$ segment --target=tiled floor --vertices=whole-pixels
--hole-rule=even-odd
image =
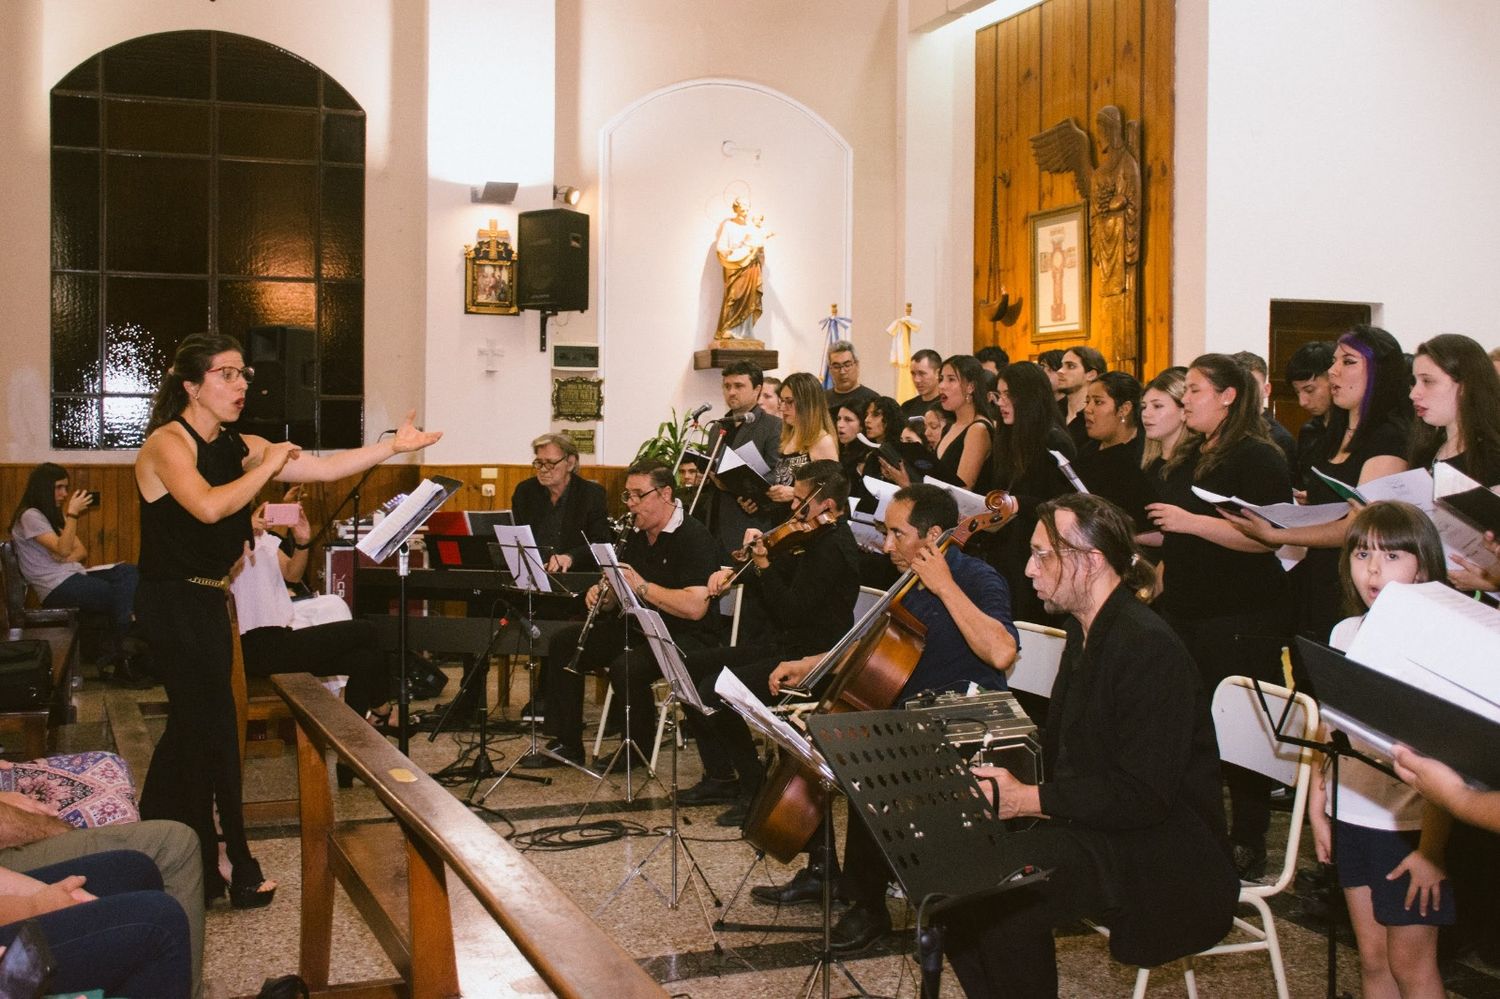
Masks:
[[[708,882],[688,878],[685,856],[679,869],[680,906],[671,909],[657,892],[671,894],[671,853],[659,834],[671,817],[665,788],[657,781],[635,782],[636,800],[627,802],[621,778],[601,786],[584,775],[564,769],[547,771],[551,785],[507,780],[495,789],[488,780],[480,790],[501,834],[574,826],[583,810],[583,823],[617,823],[618,837],[594,833],[589,845],[567,850],[529,849],[527,857],[580,904],[675,997],[778,997],[798,995],[818,952],[820,911],[814,906],[780,910],[750,902],[747,889],[728,911],[724,907],[748,872],[748,884],[779,883],[794,871],[769,861],[756,863],[754,851],[733,832],[714,825],[718,806],[683,809],[680,830]],[[283,885],[272,907],[244,913],[218,907],[208,917],[205,975],[209,999],[256,993],[263,978],[296,970],[300,892],[297,829],[285,826],[253,829],[253,847],[265,870]],[[491,923],[458,942],[466,996],[486,997],[546,995],[547,989]],[[1111,961],[1103,938],[1081,926],[1059,933],[1058,950],[1064,996],[1127,996],[1134,983],[1134,970]],[[1293,997],[1325,995],[1325,939],[1319,925],[1304,918],[1297,898],[1287,895],[1274,904]],[[845,967],[874,996],[917,996],[912,935],[898,931]],[[139,776],[160,725],[150,705],[163,699],[159,690],[129,695],[145,707],[144,728],[105,727],[97,684],[90,683],[73,740],[90,744],[116,737]],[[342,894],[336,903],[333,981],[382,978],[394,972]],[[1201,995],[1246,997],[1275,995],[1265,956],[1237,955],[1199,962],[1198,977]],[[252,759],[247,768],[247,799],[287,797],[296,784],[291,754],[272,759]],[[420,767],[435,773],[474,742],[474,733],[413,738],[410,755]],[[1500,974],[1473,962],[1445,966],[1451,996],[1500,996]],[[370,791],[358,786],[335,794],[340,821],[379,821],[385,813]],[[513,725],[502,725],[488,743],[492,760],[501,769],[527,744]],[[1151,996],[1184,996],[1180,963],[1153,974]],[[1358,994],[1357,959],[1346,938],[1338,953],[1341,990]],[[701,772],[691,744],[680,756],[680,785],[694,784]],[[910,928],[911,916],[903,901],[889,900],[895,926]],[[849,979],[836,971],[832,993],[843,997],[856,992]],[[457,912],[478,905],[459,888],[454,902]],[[943,980],[943,996],[961,995],[950,973]],[[1278,812],[1272,838],[1285,836],[1285,816]],[[625,879],[654,850],[641,878]],[[668,780],[669,755],[663,747],[662,778]],[[577,840],[587,833],[559,831],[558,837]],[[470,782],[453,790],[468,795]]]

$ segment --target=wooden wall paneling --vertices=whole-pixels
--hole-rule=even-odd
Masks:
[[[1028,216],[1042,206],[1042,174],[1031,152],[1029,137],[1042,129],[1042,9],[1033,7],[1017,15],[1017,56],[1015,71],[1017,137],[1011,162],[1013,214],[1009,222],[1011,234],[1015,237],[1013,256],[1026,299],[1013,332],[1017,358],[1035,356],[1037,349],[1033,344],[1035,296],[1031,278],[1033,267]]]
[[[1026,143],[1027,137],[1020,127],[1018,101],[1017,76],[1019,25],[1015,18],[998,23],[995,118],[995,170],[1007,172],[1007,182],[1000,185],[1000,238],[1001,246],[999,283],[1009,296],[1011,302],[1029,297],[1027,272],[1019,266],[1030,253],[1017,254],[1017,242],[1025,238],[1025,229],[1014,222],[1017,216],[1015,172],[1007,165],[1016,162],[1017,143]],[[995,311],[991,307],[982,318],[988,321],[994,341],[1014,357],[1017,347],[1016,326],[1006,326],[992,320]]]
[[[1143,340],[1142,373],[1149,378],[1171,364],[1172,272],[1173,162],[1174,158],[1175,96],[1174,67],[1175,7],[1172,0],[1145,0],[1142,10],[1144,40],[1149,49],[1143,61],[1142,107],[1145,185],[1149,216],[1144,235],[1143,256],[1148,263],[1143,270],[1142,320]]]
[[[994,182],[996,170],[997,45],[998,25],[975,32],[975,208],[973,220],[974,251],[972,329],[973,342],[976,349],[993,342],[993,325],[989,320],[994,308],[990,301],[990,270]]]
[[[100,508],[89,513],[80,522],[81,538],[88,550],[88,563],[97,564],[136,560],[139,544],[138,501],[131,464],[101,464],[73,465],[62,463],[69,475],[72,487],[95,490],[101,493]],[[0,464],[0,515],[3,519],[7,539],[12,516],[23,493],[27,479],[37,463]]]

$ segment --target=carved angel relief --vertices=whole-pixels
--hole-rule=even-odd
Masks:
[[[1029,139],[1039,168],[1050,173],[1072,173],[1081,199],[1089,201],[1089,252],[1097,272],[1101,307],[1092,329],[1101,335],[1096,339],[1112,366],[1128,370],[1137,366],[1139,353],[1139,274],[1141,251],[1141,231],[1144,209],[1140,167],[1140,121],[1125,121],[1119,108],[1111,104],[1100,109],[1096,121],[1100,142],[1100,163],[1094,168],[1092,146],[1088,134],[1068,118]]]

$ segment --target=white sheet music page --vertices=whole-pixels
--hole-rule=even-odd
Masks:
[[[360,537],[357,549],[371,559],[389,557],[389,553],[380,555],[390,542],[408,528],[412,520],[420,515],[432,499],[443,491],[442,486],[430,479],[424,479],[401,503],[368,532]]]
[[[928,477],[924,480],[925,484],[936,486],[952,494],[956,501],[961,519],[989,512],[985,497],[959,486]]]
[[[533,588],[538,592],[551,592],[550,580],[545,571],[545,563],[542,559],[530,525],[511,526],[507,525],[495,525],[493,529],[501,549],[507,568],[519,587],[524,589]]]
[[[877,499],[876,509],[868,516],[869,522],[884,522],[886,510],[891,499],[899,489],[895,484],[868,476],[864,476],[863,481],[866,487]]]
[[[822,756],[806,737],[773,713],[728,669],[722,669],[715,683],[715,691],[731,708],[743,717],[749,726],[759,731],[832,784],[837,780]]]
[[[1438,696],[1500,724],[1500,612],[1436,582],[1386,585],[1365,617],[1347,652],[1348,658]]]
[[[629,587],[623,575],[614,545],[606,543],[590,543],[589,549],[602,571],[608,585],[614,592],[622,608],[628,613],[642,607],[636,595]]]

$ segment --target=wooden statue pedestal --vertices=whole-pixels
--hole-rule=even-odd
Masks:
[[[756,340],[725,340],[722,346],[717,345],[707,349],[695,351],[693,355],[693,366],[695,370],[721,369],[728,365],[737,361],[748,361],[754,363],[764,371],[774,370],[779,364],[778,351],[765,349],[763,342]]]

